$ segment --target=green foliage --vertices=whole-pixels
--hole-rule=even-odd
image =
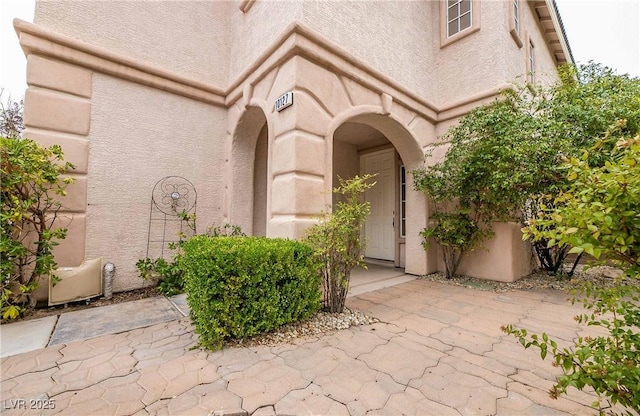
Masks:
[[[253,237],[223,237],[195,236],[183,245],[184,254],[180,261],[180,267],[184,270],[188,302],[191,309],[191,317],[200,336],[200,345],[210,349],[220,349],[226,339],[244,339],[273,329],[284,324],[309,317],[320,307],[320,283],[312,248],[304,243],[290,240]]]
[[[169,244],[169,248],[176,251],[171,261],[161,258],[154,259],[148,258],[138,260],[136,264],[140,277],[146,280],[154,278],[158,278],[158,288],[160,292],[167,296],[172,296],[184,292],[185,288],[184,273],[180,265],[180,260],[183,254],[182,250],[182,246],[189,236],[185,233],[181,231],[178,236],[180,240]],[[226,224],[223,226],[212,226],[208,228],[206,235],[215,237],[224,236],[243,236],[245,235],[239,226],[230,224]],[[183,221],[186,226],[190,231],[190,235],[196,234],[196,214],[183,211],[176,214],[179,219]]]
[[[432,217],[436,224],[426,228],[419,233],[423,238],[423,247],[427,250],[430,246],[431,240],[433,239],[442,247],[447,279],[453,277],[460,263],[463,254],[467,251],[475,249],[479,243],[483,235],[483,230],[479,229],[477,223],[469,216],[467,212],[462,211],[458,212],[436,212]]]
[[[184,275],[183,271],[180,267],[179,263],[182,253],[177,253],[170,262],[162,258],[152,259],[148,258],[137,260],[136,266],[142,278],[146,280],[153,278],[158,278],[158,288],[160,292],[167,296],[172,296],[184,292]]]
[[[572,247],[570,253],[587,253],[598,259],[615,260],[629,277],[637,277],[640,270],[640,134],[629,139],[626,121],[621,121],[579,157],[568,158],[564,164],[568,187],[556,196],[548,207],[543,206],[536,218],[532,219],[529,226],[523,229],[525,236],[537,240],[544,239],[549,246]],[[565,393],[569,385],[582,390],[586,386],[592,387],[601,399],[593,404],[603,414],[611,405],[620,404],[627,409],[640,413],[640,288],[622,285],[611,289],[602,289],[586,286],[583,298],[583,305],[594,312],[577,317],[578,322],[588,325],[604,327],[608,332],[607,336],[579,338],[572,349],[561,349],[546,335],[529,335],[525,329],[514,330],[511,326],[505,327],[506,332],[517,337],[525,348],[539,347],[543,360],[549,351],[554,356],[554,363],[565,371],[551,391],[552,397]],[[602,396],[609,402],[603,405]]]
[[[325,307],[331,312],[342,312],[349,288],[350,277],[352,269],[357,266],[364,266],[364,251],[365,243],[361,237],[361,231],[365,220],[370,211],[370,204],[363,201],[363,193],[376,184],[367,182],[376,175],[356,176],[347,180],[340,179],[340,186],[332,191],[341,197],[331,214],[326,215],[320,222],[312,227],[308,233],[308,242],[315,250],[315,255],[320,265]]]
[[[577,150],[591,147],[599,137],[603,137],[613,124],[620,120],[628,120],[621,133],[627,136],[634,136],[640,129],[640,78],[629,77],[628,75],[618,75],[611,69],[591,62],[579,67],[565,66],[560,68],[560,81],[552,90],[553,94],[550,117],[562,126],[563,133]]]
[[[619,404],[628,409],[627,414],[632,415],[631,411],[640,412],[640,289],[635,286],[620,286],[608,289],[600,289],[587,284],[581,294],[583,306],[593,312],[575,317],[578,322],[590,326],[602,327],[608,331],[608,336],[586,337],[579,337],[571,348],[559,348],[557,342],[549,338],[547,334],[529,334],[526,329],[515,329],[510,325],[503,327],[503,331],[516,337],[525,348],[539,348],[542,360],[550,353],[553,358],[553,365],[562,369],[563,375],[557,378],[556,383],[550,391],[551,397],[556,398],[566,393],[568,387],[574,387],[581,390],[586,386],[593,388],[600,398],[591,405],[599,410],[601,414],[612,412],[609,406]],[[607,403],[603,403],[603,397],[607,399]],[[572,302],[576,300],[575,295]]]
[[[63,154],[60,146],[55,145],[45,149],[32,140],[0,137],[1,210],[0,215],[0,274],[3,278],[0,282],[0,309],[3,319],[14,319],[27,310],[35,306],[35,299],[30,295],[38,286],[40,277],[48,278],[51,271],[57,267],[52,251],[58,240],[65,239],[67,229],[54,227],[61,204],[58,199],[66,194],[66,186],[73,181],[68,178],[62,179],[61,175],[73,167],[70,163],[63,163]]]
[[[568,159],[565,165],[567,178],[571,185],[553,200],[553,207],[541,210],[537,218],[531,220],[529,226],[523,229],[524,236],[535,240],[544,238],[550,246],[555,245],[562,247],[571,246],[570,253],[587,253],[593,257],[614,260],[630,275],[637,275],[640,270],[640,189],[640,134],[630,139],[619,136],[620,130],[619,126],[612,130],[608,136],[599,141],[588,150],[584,150],[581,156]],[[604,163],[600,166],[592,166],[594,159]]]
[[[2,99],[2,95],[5,89],[0,89],[0,137],[14,138],[13,139],[22,137],[22,131],[24,130],[23,111],[24,105],[23,100],[15,101],[9,96],[5,104]]]
[[[179,240],[169,244],[169,248],[176,251],[171,262],[163,258],[150,259],[152,258],[139,259],[136,264],[140,277],[145,280],[154,279],[158,279],[158,288],[160,292],[167,296],[172,296],[184,292],[184,274],[178,262],[182,256],[182,246],[188,237],[182,230],[178,235]],[[196,230],[196,214],[187,212],[183,210],[175,215],[186,225],[187,229],[191,230],[191,235],[195,234]]]
[[[598,137],[602,137],[610,126],[621,118],[627,120],[623,133],[636,134],[640,125],[640,79],[614,74],[610,69],[594,64],[577,67],[564,67],[560,69],[560,81],[550,87],[523,86],[504,91],[498,100],[475,109],[461,119],[459,124],[448,131],[439,145],[448,147],[445,159],[414,173],[416,189],[425,191],[436,203],[436,211],[454,214],[469,213],[471,221],[475,221],[480,231],[484,225],[496,221],[528,221],[537,216],[541,201],[546,203],[569,185],[562,168],[563,158],[579,156],[580,150],[593,145]],[[542,266],[553,271],[559,270],[568,250],[538,239],[534,244]],[[483,239],[491,235],[490,230],[484,229]],[[592,154],[593,162],[598,164],[598,154]]]

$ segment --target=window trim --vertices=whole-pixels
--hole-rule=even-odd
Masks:
[[[529,46],[526,49],[526,56],[527,82],[534,84],[536,79],[535,75],[535,44],[529,35],[527,35],[527,40],[526,44]]]
[[[254,4],[256,0],[242,0],[239,6],[239,10],[243,13],[247,13],[251,8]]]
[[[471,26],[451,36],[447,36],[447,12],[448,6],[446,0],[438,2],[440,3],[440,32],[441,38],[440,47],[443,48],[480,30],[480,0],[471,0],[471,13],[472,17],[471,22]]]
[[[398,213],[399,231],[398,238],[406,238],[406,174],[406,170],[404,165],[400,165],[399,168],[398,178],[399,188],[399,208]],[[403,194],[403,187],[404,191],[405,199],[402,198]]]
[[[520,35],[521,30],[522,26],[522,16],[520,0],[512,0],[509,4],[509,29],[510,33],[518,48],[522,48],[524,44]]]

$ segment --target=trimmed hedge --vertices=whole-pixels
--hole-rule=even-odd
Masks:
[[[313,259],[313,248],[298,241],[257,237],[221,237],[195,236],[183,245],[184,255],[180,261],[185,274],[187,300],[191,310],[191,318],[200,336],[200,345],[213,350],[221,348],[225,339],[242,339],[266,332],[284,324],[309,317],[321,307],[320,278],[318,268]]]

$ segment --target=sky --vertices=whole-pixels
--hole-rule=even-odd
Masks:
[[[576,63],[586,63],[591,60],[609,66],[621,74],[626,73],[635,77],[640,77],[640,0],[556,0]],[[26,59],[19,45],[12,23],[14,17],[33,22],[34,6],[35,0],[0,0],[0,87],[5,89],[2,99],[5,103],[9,95],[14,99],[21,99],[26,89]]]

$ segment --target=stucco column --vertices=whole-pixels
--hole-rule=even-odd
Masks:
[[[273,127],[273,138],[269,148],[269,181],[267,237],[276,237],[300,238],[305,236],[307,229],[316,222],[321,213],[327,210],[327,190],[331,185],[331,163],[326,163],[329,156],[325,135],[330,119],[317,100],[302,88],[298,87],[305,75],[302,66],[305,62],[298,57],[294,57],[280,67],[267,103],[274,105],[276,98],[288,92],[293,92],[293,105],[278,111],[273,110],[268,121]]]
[[[272,237],[302,238],[306,231],[326,207],[324,192],[326,186],[324,168],[325,142],[322,138],[316,137],[300,130],[291,130],[274,138],[271,155],[271,213],[267,228],[267,235]]]
[[[406,196],[407,216],[406,220],[407,226],[406,237],[405,272],[409,274],[422,275],[437,271],[437,259],[435,246],[425,252],[422,243],[422,238],[419,234],[427,225],[429,216],[427,199],[424,193],[414,190],[413,185],[413,177],[410,173],[414,167],[408,167],[406,178]]]
[[[34,140],[46,148],[55,144],[60,145],[64,153],[65,160],[71,162],[76,167],[63,176],[74,178],[74,183],[68,186],[66,196],[61,199],[62,207],[58,214],[58,220],[53,226],[68,228],[67,237],[54,250],[55,259],[60,267],[69,267],[78,266],[83,262],[85,255],[86,229],[87,183],[89,148],[88,136],[90,127],[92,82],[92,72],[86,69],[46,58],[30,53],[27,57],[27,81],[28,87],[25,97],[25,128],[23,136]]]
[[[75,179],[67,188],[67,196],[60,198],[62,206],[58,213],[54,228],[67,228],[67,235],[53,251],[58,267],[77,267],[84,261],[86,244],[87,177],[88,169],[89,145],[88,137],[90,125],[92,84],[92,71],[30,53],[27,57],[27,80],[28,88],[25,95],[25,127],[23,137],[31,139],[46,147],[56,144],[60,145],[63,151],[65,161],[71,162],[75,167],[62,176]],[[48,283],[44,282],[34,294],[39,301],[48,297]]]

